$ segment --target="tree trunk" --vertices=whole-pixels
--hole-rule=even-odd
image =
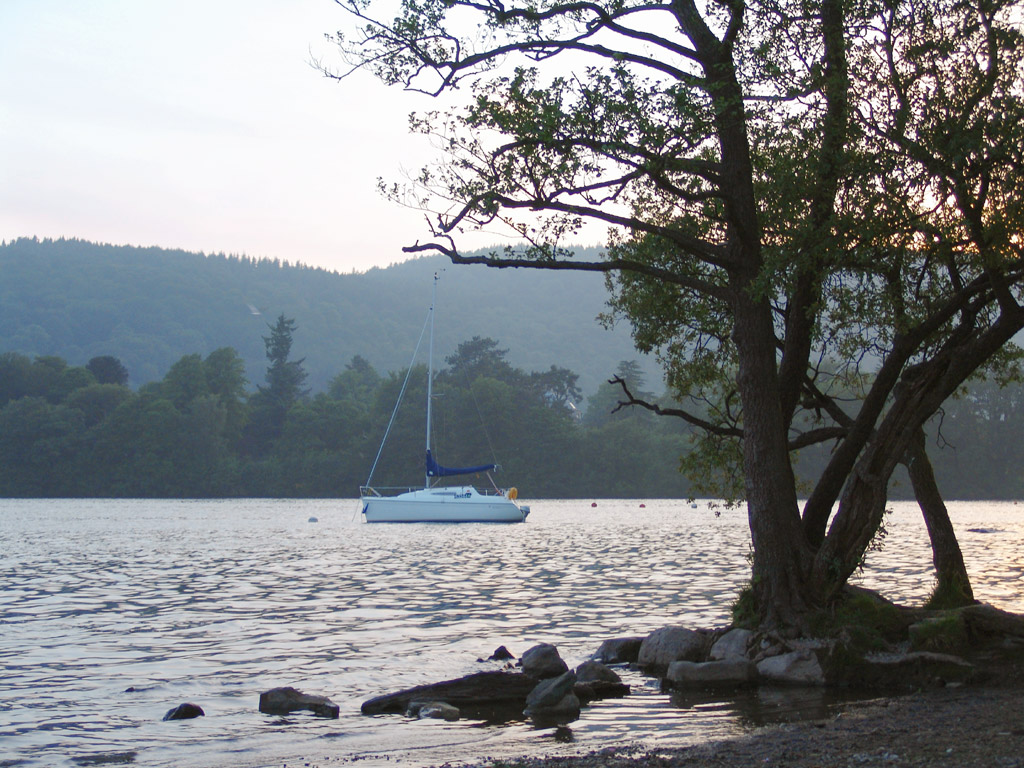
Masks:
[[[880,527],[885,511],[888,481],[893,470],[875,466],[869,457],[857,464],[842,494],[838,509],[827,536],[816,554],[812,572],[812,582],[821,601],[826,602],[835,596],[861,564],[864,554]]]
[[[743,90],[738,79],[732,44],[723,43],[707,25],[694,0],[680,0],[671,5],[680,27],[692,42],[704,72],[704,88],[712,102],[720,155],[718,176],[727,224],[722,262],[728,275],[728,291],[732,314],[732,337],[737,347],[737,386],[743,410],[743,435],[742,444],[747,506],[754,553],[751,587],[762,625],[786,629],[801,627],[809,606],[807,572],[812,558],[804,542],[781,402],[774,321],[769,299],[757,286],[764,266],[761,249],[762,238]]]
[[[920,420],[916,421],[915,400],[907,396],[897,399],[858,461],[853,466],[839,500],[839,506],[826,536],[815,556],[812,581],[822,600],[828,600],[838,593],[861,564],[865,553],[876,535],[883,519],[888,498],[888,484],[894,470],[906,454],[911,436],[920,428]]]
[[[732,335],[737,344],[739,365],[737,383],[742,403],[744,424],[743,453],[747,506],[754,553],[751,584],[754,598],[763,625],[784,628],[801,628],[805,614],[812,606],[807,578],[812,554],[805,543],[779,396],[779,385],[775,361],[770,308],[767,302],[752,299],[749,289],[738,289],[734,301],[735,323]]]
[[[905,464],[930,537],[937,582],[930,603],[933,607],[940,608],[960,607],[974,602],[972,587],[947,509],[937,486],[932,466],[927,455],[924,430],[919,429],[908,451],[908,459]]]

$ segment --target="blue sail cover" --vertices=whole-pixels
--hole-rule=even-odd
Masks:
[[[460,468],[450,468],[439,465],[434,459],[429,449],[426,453],[426,471],[428,476],[433,477],[441,477],[476,473],[488,471],[496,468],[496,464],[491,464]]]

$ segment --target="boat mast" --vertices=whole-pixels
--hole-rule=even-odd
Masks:
[[[426,416],[426,450],[429,455],[431,448],[431,419],[432,397],[432,369],[434,334],[434,310],[436,303],[436,288],[440,273],[435,272],[432,290],[432,299],[429,313],[430,321],[430,331],[428,351],[428,370]],[[425,489],[430,488],[430,480],[429,469],[425,475]]]

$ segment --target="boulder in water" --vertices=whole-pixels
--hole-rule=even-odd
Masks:
[[[579,718],[580,703],[573,691],[576,681],[576,674],[570,670],[557,677],[543,680],[527,696],[524,714],[532,718],[536,721],[564,723]]]
[[[592,659],[606,664],[621,663],[636,663],[644,637],[639,636],[608,639],[602,642]]]
[[[560,656],[554,645],[544,643],[533,647],[523,653],[520,662],[524,673],[537,679],[544,679],[558,677],[568,671],[568,667],[566,663]]]
[[[205,713],[201,707],[192,703],[183,703],[168,711],[162,719],[165,721],[189,719],[205,716]]]
[[[527,696],[537,684],[537,679],[524,674],[489,671],[476,673],[455,679],[416,687],[376,697],[363,702],[360,710],[366,715],[406,712],[413,701],[441,701],[458,708],[464,716],[492,719],[513,719],[521,715]]]
[[[459,719],[461,714],[459,709],[444,702],[432,701],[412,701],[406,713],[407,716],[422,719],[443,719],[447,721],[455,721]]]
[[[338,719],[340,711],[339,707],[324,696],[305,694],[291,687],[279,687],[261,694],[259,701],[259,711],[266,714],[284,715],[295,711],[308,710],[318,717]]]
[[[514,659],[515,657],[504,645],[500,645],[488,658],[488,660],[497,661],[501,661]]]
[[[709,637],[706,632],[700,632],[679,626],[669,626],[654,631],[645,638],[640,648],[637,663],[644,670],[662,674],[672,662],[681,660],[690,661],[703,661],[706,656]]]

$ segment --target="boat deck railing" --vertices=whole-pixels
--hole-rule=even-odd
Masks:
[[[421,486],[364,486],[360,486],[360,496],[364,497],[371,496],[381,497],[392,496],[417,490],[423,490]]]
[[[420,490],[424,490],[422,486],[360,486],[360,497],[389,497]],[[503,490],[484,489],[474,488],[479,495],[487,497],[507,497],[507,491]],[[466,486],[434,486],[431,490],[442,490],[447,487],[456,488],[461,488]]]

